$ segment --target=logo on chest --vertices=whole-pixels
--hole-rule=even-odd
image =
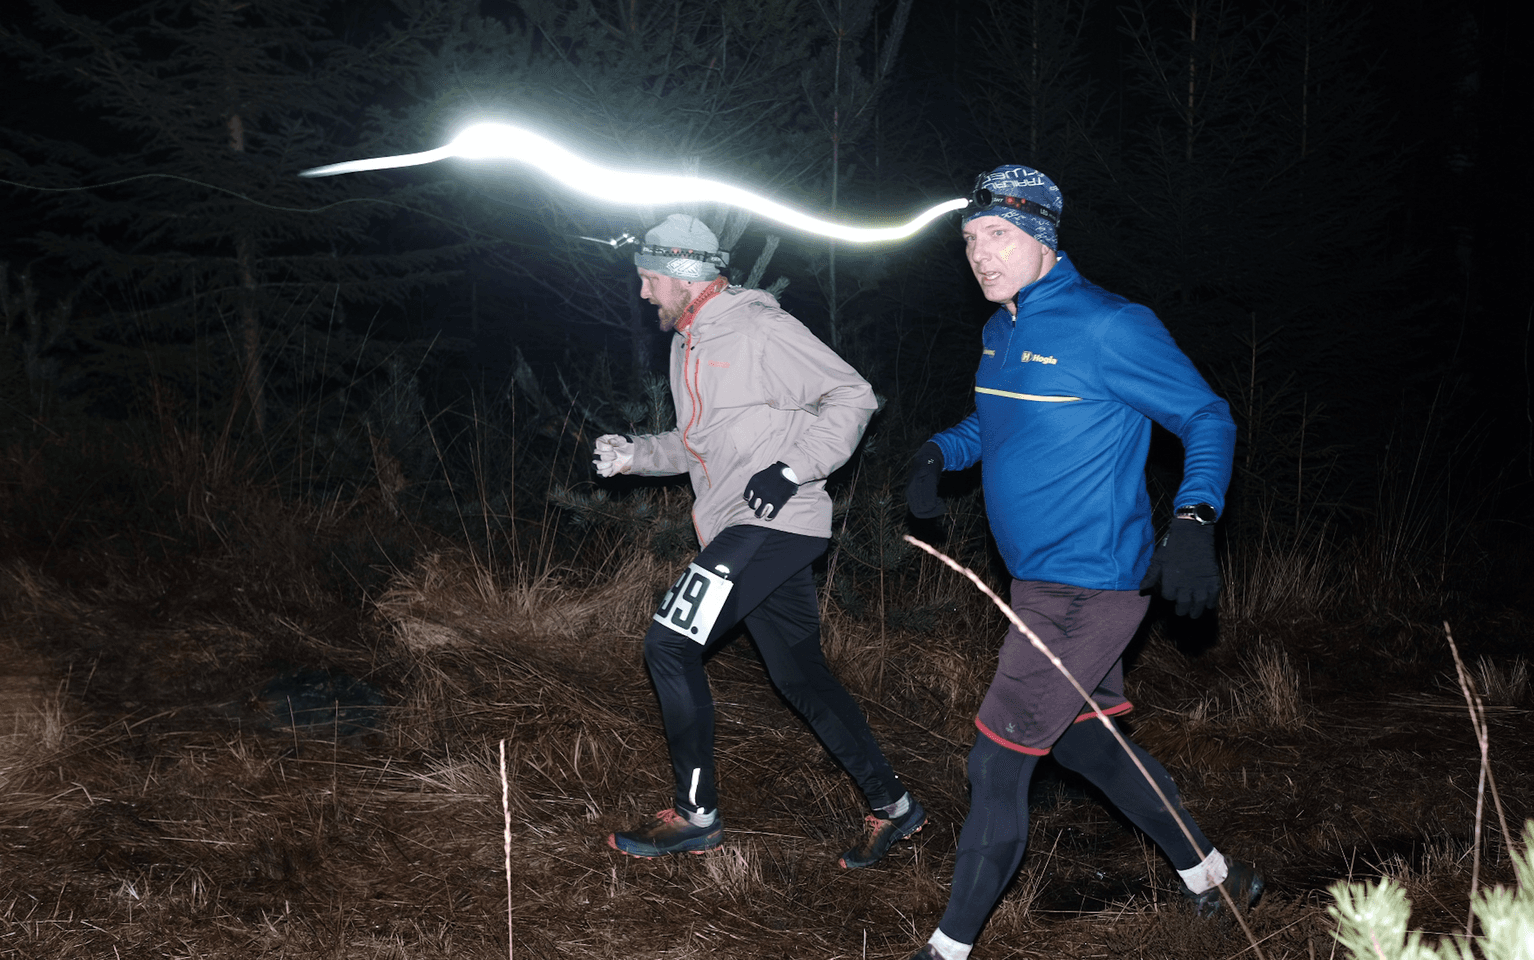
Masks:
[[[1027,363],[1032,362],[1037,363],[1054,365],[1058,363],[1057,358],[1053,356],[1045,356],[1033,353],[1032,351],[1024,351],[1021,355],[1021,361]]]

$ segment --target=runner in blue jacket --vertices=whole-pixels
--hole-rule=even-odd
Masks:
[[[1056,230],[1063,204],[1057,185],[1027,165],[1005,165],[981,176],[963,226],[966,257],[987,299],[1000,305],[983,330],[973,415],[923,444],[908,482],[907,500],[915,517],[938,517],[944,509],[936,491],[939,474],[980,463],[989,524],[1012,577],[1011,606],[1110,716],[1128,712],[1121,657],[1150,604],[1144,591],[1158,588],[1180,614],[1196,617],[1214,605],[1221,585],[1212,536],[1232,470],[1235,428],[1226,402],[1215,395],[1152,312],[1088,282],[1058,248]],[[1260,897],[1264,881],[1256,867],[1221,855],[1193,822],[1164,768],[1131,741],[1132,759],[1057,669],[1014,626],[1003,640],[996,672],[975,720],[978,733],[968,761],[972,805],[960,836],[950,901],[937,930],[911,960],[964,960],[1023,857],[1028,835],[1028,785],[1039,758],[1051,753],[1062,766],[1082,774],[1162,848],[1182,878],[1184,893],[1205,916],[1221,909],[1220,887],[1243,909]],[[1167,535],[1156,543],[1144,473],[1153,420],[1170,430],[1185,446],[1184,472]],[[1168,812],[1135,764],[1137,758],[1176,809]]]

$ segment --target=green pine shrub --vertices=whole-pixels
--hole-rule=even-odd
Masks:
[[[1374,886],[1364,883],[1338,883],[1329,888],[1336,902],[1328,911],[1339,921],[1335,937],[1354,960],[1508,960],[1534,960],[1534,852],[1534,819],[1525,823],[1522,849],[1512,851],[1517,885],[1484,889],[1477,893],[1472,909],[1482,935],[1474,940],[1457,937],[1432,944],[1425,941],[1420,931],[1408,931],[1411,905],[1403,888],[1387,877]]]

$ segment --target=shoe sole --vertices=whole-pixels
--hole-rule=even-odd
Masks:
[[[616,834],[610,834],[607,840],[608,846],[620,853],[638,859],[658,859],[668,856],[685,853],[696,855],[704,855],[722,846],[722,837],[711,842],[706,846],[698,848],[682,847],[673,850],[665,851],[653,847],[654,853],[639,852],[626,849],[619,845]]]
[[[904,839],[908,839],[921,831],[928,824],[928,818],[924,816],[920,822],[915,827],[893,837],[884,853],[878,857],[867,861],[855,863],[849,863],[845,854],[837,861],[843,869],[861,869],[872,865],[883,859],[894,846],[894,844]]]

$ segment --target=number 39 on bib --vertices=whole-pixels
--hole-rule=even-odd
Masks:
[[[733,586],[732,582],[694,563],[688,566],[666,594],[653,620],[701,644],[706,644],[711,631]]]

